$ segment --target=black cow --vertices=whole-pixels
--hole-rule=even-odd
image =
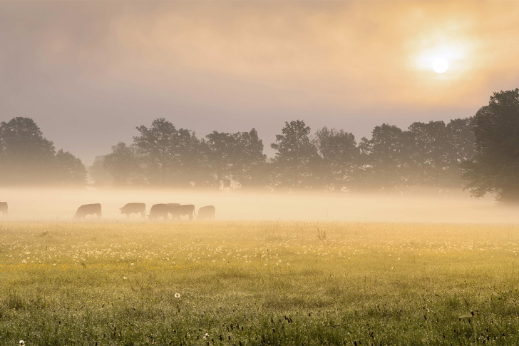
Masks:
[[[97,203],[95,204],[88,204],[80,206],[77,211],[74,217],[76,219],[80,219],[84,218],[88,215],[93,215],[95,214],[100,218],[102,214],[101,209],[101,204]]]
[[[211,205],[207,206],[202,207],[199,209],[197,219],[200,220],[208,219],[210,220],[214,220],[215,214],[215,207]]]
[[[0,202],[0,213],[1,211],[3,215],[6,216],[8,215],[8,206],[7,202]]]
[[[146,203],[129,203],[124,206],[125,207],[120,208],[121,214],[125,214],[129,219],[130,214],[136,213],[140,213],[142,218],[145,218]]]
[[[171,214],[173,219],[178,218],[180,221],[180,216],[189,216],[189,220],[193,220],[193,216],[195,211],[195,206],[193,205],[181,205],[177,206],[172,206]]]
[[[150,220],[154,220],[158,218],[164,218],[164,220],[168,220],[168,216],[171,212],[173,207],[166,204],[156,204],[151,207],[149,216],[148,216]]]

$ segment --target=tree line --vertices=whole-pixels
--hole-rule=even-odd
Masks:
[[[98,156],[88,172],[80,160],[70,153],[55,149],[53,143],[44,138],[38,126],[30,118],[16,118],[0,124],[0,184],[5,185],[43,184],[80,185],[110,186],[123,187],[136,186],[187,188],[226,188],[287,190],[352,191],[408,191],[419,187],[450,188],[468,188],[476,198],[494,192],[501,200],[511,200],[519,196],[518,168],[519,164],[519,89],[494,93],[488,105],[481,108],[474,117],[452,120],[447,124],[442,121],[416,122],[404,130],[396,126],[383,124],[373,129],[371,138],[362,138],[358,142],[353,134],[345,131],[323,127],[314,132],[301,120],[286,122],[271,147],[276,155],[269,159],[264,153],[264,145],[255,129],[245,132],[226,133],[214,131],[201,138],[190,130],[176,127],[173,123],[163,118],[154,119],[150,126],[143,125],[136,128],[137,134],[131,143],[118,142],[106,155]]]

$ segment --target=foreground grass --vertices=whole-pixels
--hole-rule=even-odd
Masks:
[[[14,345],[23,340],[29,345],[302,345],[325,345],[514,344],[519,344],[518,274],[519,226],[256,222],[171,223],[26,223],[4,222],[0,224],[0,345]]]

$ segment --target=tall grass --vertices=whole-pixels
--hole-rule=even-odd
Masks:
[[[67,223],[27,223],[3,222],[0,226],[0,344],[14,345],[23,340],[29,345],[204,345],[379,345],[484,344],[519,344],[518,275],[519,226],[285,222]]]

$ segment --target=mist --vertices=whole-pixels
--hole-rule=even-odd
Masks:
[[[0,192],[0,200],[9,202],[9,217],[0,217],[0,221],[13,220],[54,221],[72,222],[74,214],[80,205],[94,203],[102,203],[102,214],[100,221],[120,222],[141,222],[152,223],[148,219],[142,220],[139,214],[132,214],[129,219],[118,210],[127,203],[136,202],[146,203],[147,216],[152,204],[167,203],[194,204],[197,212],[201,206],[215,205],[217,221],[249,220],[282,221],[310,221],[331,222],[340,221],[363,222],[456,223],[519,223],[519,218],[516,209],[496,204],[493,198],[474,199],[458,191],[445,191],[441,194],[425,192],[412,195],[395,195],[350,193],[346,194],[318,193],[287,193],[254,192],[188,191],[141,189],[112,190],[108,189],[59,189],[53,188],[31,189],[16,189],[2,188]],[[84,222],[98,222],[97,216],[88,216]],[[173,227],[180,221],[170,221],[166,222]],[[187,217],[183,217],[181,222],[187,222]],[[156,223],[166,223],[161,220]]]

